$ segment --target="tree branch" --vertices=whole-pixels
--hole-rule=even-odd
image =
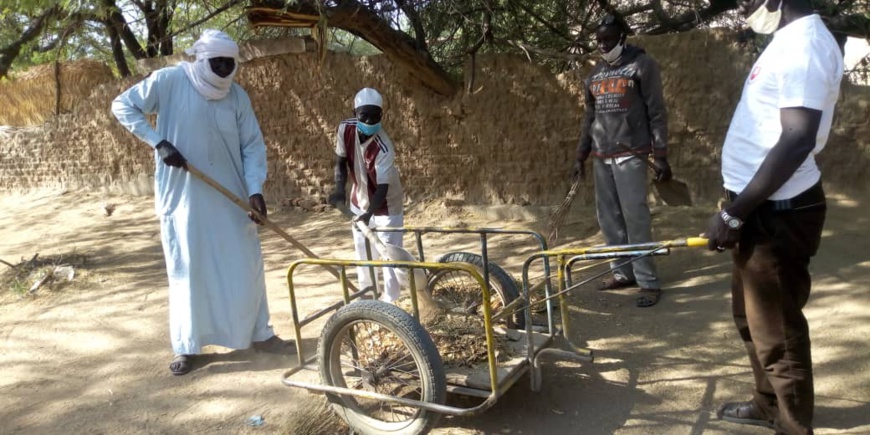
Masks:
[[[399,8],[408,18],[414,30],[416,41],[419,49],[425,50],[427,49],[426,34],[419,15],[416,10],[412,7],[404,0],[395,0],[395,1]]]
[[[15,59],[20,53],[22,47],[36,38],[43,32],[49,20],[55,17],[60,12],[60,8],[57,4],[42,12],[41,14],[31,20],[29,27],[23,32],[19,38],[7,46],[0,48],[0,78],[6,77],[11,66]]]
[[[666,13],[661,9],[660,0],[655,0],[654,6],[654,10],[661,24],[646,32],[652,35],[691,30],[697,26],[697,24],[707,22],[713,18],[727,11],[732,10],[737,8],[737,0],[710,0],[710,5],[700,10],[690,10],[678,15],[675,17],[668,17]],[[656,3],[658,10],[656,11]]]
[[[116,28],[107,20],[105,24],[106,31],[109,37],[112,55],[121,77],[129,77],[131,73],[124,54],[121,40]]]
[[[823,19],[832,33],[866,39],[870,39],[870,19],[866,14],[856,13],[855,14],[843,15],[831,17],[823,17]]]
[[[539,23],[543,25],[553,33],[568,41],[574,40],[566,32],[553,26],[550,21],[543,18],[535,12],[524,3],[520,3],[519,5],[521,9]]]
[[[297,0],[290,4],[273,4],[255,2],[248,10],[249,22],[256,26],[298,26],[325,16],[331,26],[342,29],[367,41],[379,49],[389,60],[415,77],[432,90],[443,95],[453,95],[458,89],[457,84],[432,57],[428,50],[419,50],[414,40],[408,34],[393,28],[374,11],[355,0],[341,0],[333,6],[323,6],[319,0]]]
[[[115,27],[118,34],[130,53],[137,59],[143,59],[149,57],[130,28],[124,16],[115,2],[115,0],[101,0],[107,11],[107,19],[110,24]]]
[[[162,40],[170,40],[176,36],[202,24],[214,17],[239,4],[243,3],[244,0],[230,0],[204,17],[190,24],[184,28],[180,29],[165,36]]]

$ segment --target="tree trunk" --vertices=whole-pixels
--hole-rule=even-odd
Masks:
[[[109,37],[113,58],[119,73],[121,77],[129,77],[131,74],[123,49],[123,45],[116,29],[110,22],[104,22]]]
[[[148,57],[145,51],[130,28],[120,10],[117,6],[114,0],[103,0],[103,5],[108,9],[108,21],[113,25],[124,44],[135,59],[143,59]]]
[[[158,1],[158,11],[157,28],[159,35],[159,42],[160,40],[159,51],[161,56],[173,55],[174,50],[172,37],[168,35],[171,21],[173,14],[173,2],[165,0]]]
[[[355,0],[341,0],[338,5],[322,10],[330,26],[342,29],[362,38],[381,50],[388,59],[400,68],[405,70],[432,90],[442,95],[453,95],[458,89],[457,83],[436,63],[427,50],[418,48],[415,40],[405,33],[395,29],[373,12]],[[310,0],[300,0],[283,6],[272,6],[254,3],[255,9],[248,12],[249,21],[255,26],[264,26],[277,25],[288,20],[299,20],[301,14],[307,19],[316,20],[320,13],[317,6]],[[270,8],[267,12],[260,8]]]
[[[154,58],[158,56],[159,52],[159,47],[161,40],[158,23],[159,19],[157,10],[154,6],[154,3],[150,1],[146,1],[146,2],[138,4],[144,17],[147,31],[147,43],[145,48],[148,58]]]

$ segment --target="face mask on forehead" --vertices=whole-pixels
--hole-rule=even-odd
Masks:
[[[762,5],[746,19],[747,24],[751,27],[754,32],[758,34],[770,34],[776,31],[780,25],[782,12],[782,6],[783,0],[780,0],[780,4],[776,11],[770,12],[767,7],[770,0],[768,0]]]

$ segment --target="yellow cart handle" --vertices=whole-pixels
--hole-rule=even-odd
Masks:
[[[684,239],[686,240],[686,246],[689,247],[707,247],[708,241],[708,239],[703,237],[692,237]]]

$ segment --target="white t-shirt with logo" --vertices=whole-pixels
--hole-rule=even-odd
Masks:
[[[381,129],[373,136],[361,144],[356,129],[356,119],[348,119],[339,125],[335,143],[335,151],[338,156],[347,158],[350,166],[350,174],[353,178],[353,186],[351,194],[350,208],[353,213],[357,215],[361,214],[368,209],[370,201],[378,184],[388,184],[387,199],[380,209],[374,211],[374,215],[379,216],[387,215],[392,216],[403,215],[403,189],[398,170],[395,165],[395,151],[394,144],[385,131]]]
[[[722,172],[725,189],[739,193],[747,186],[772,148],[776,145],[782,132],[780,109],[801,107],[823,111],[814,150],[786,183],[768,199],[775,200],[790,199],[816,184],[821,175],[814,158],[824,147],[829,134],[844,68],[843,55],[837,43],[818,15],[809,15],[792,22],[777,31],[770,43],[755,63],[747,79],[725,140],[722,155]]]

